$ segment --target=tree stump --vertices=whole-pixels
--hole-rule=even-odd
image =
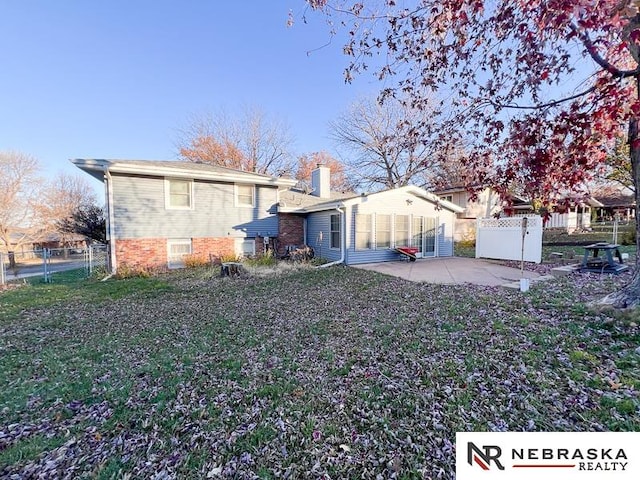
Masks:
[[[244,266],[238,262],[223,262],[221,265],[221,277],[232,277],[244,275],[245,271]]]

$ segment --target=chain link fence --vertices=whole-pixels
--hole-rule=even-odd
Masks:
[[[0,253],[0,285],[14,281],[30,281],[40,279],[45,282],[79,280],[94,276],[106,275],[109,270],[108,250],[106,245],[92,245],[86,248],[66,248],[46,249],[14,252]]]

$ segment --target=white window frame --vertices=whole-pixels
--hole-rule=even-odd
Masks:
[[[394,241],[393,243],[395,247],[402,246],[409,246],[410,242],[410,215],[406,215],[396,214],[393,219]],[[406,221],[406,230],[400,230],[401,232],[405,232],[406,234],[404,241],[404,245],[400,245],[398,242],[398,217],[405,217]]]
[[[393,243],[393,219],[392,215],[388,214],[376,214],[375,229],[375,249],[390,249]],[[384,217],[388,218],[389,224],[389,229],[384,231],[389,233],[388,242],[388,246],[378,246],[378,229],[379,221],[380,217]]]
[[[181,268],[185,268],[184,256],[191,255],[193,252],[192,238],[171,238],[167,240],[167,264],[169,269]],[[182,254],[180,259],[176,261],[176,257],[172,256],[171,250],[174,245],[189,245],[189,252]]]
[[[373,249],[374,244],[373,237],[373,219],[371,214],[356,213],[355,218],[355,224],[354,228],[355,234],[354,249],[360,251],[365,250],[369,250]],[[359,224],[358,221],[359,217],[366,219],[368,225],[368,229],[366,230],[359,228]],[[361,236],[366,236],[366,247],[359,246],[357,241],[361,240]]]
[[[194,210],[194,195],[193,180],[188,179],[176,178],[164,178],[165,192],[165,208],[172,210]],[[177,206],[171,204],[171,182],[178,182],[187,183],[189,188],[189,206]]]
[[[256,203],[256,189],[255,185],[247,184],[234,184],[234,190],[235,206],[243,208],[254,208]],[[242,203],[239,201],[240,197],[240,187],[247,187],[251,188],[252,200],[251,204]]]
[[[341,228],[341,214],[330,214],[330,224],[329,233],[330,231],[329,240],[329,244],[331,249],[341,249],[341,233],[342,235]],[[337,218],[337,230],[333,230],[334,223],[333,221],[334,217]],[[334,236],[337,232],[337,246],[334,246]]]

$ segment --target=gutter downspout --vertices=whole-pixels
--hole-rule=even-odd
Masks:
[[[305,245],[311,245],[308,242],[307,233],[308,235],[307,228],[307,218],[305,215],[303,218],[303,237]]]
[[[340,207],[336,207],[335,210],[339,212],[341,216],[341,230],[342,228],[341,237],[341,257],[339,260],[318,266],[317,268],[325,268],[344,263],[345,259],[346,247],[346,240],[345,242],[346,234],[346,207],[344,211],[339,208],[344,208],[344,204]]]
[[[117,269],[115,238],[114,227],[113,197],[112,186],[112,178],[107,166],[105,173],[105,185],[106,191],[107,211],[108,227],[107,232],[110,252],[111,266],[111,275],[115,274]]]

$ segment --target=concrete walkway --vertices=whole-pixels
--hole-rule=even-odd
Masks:
[[[519,280],[522,276],[520,269],[507,267],[488,260],[460,257],[443,257],[439,258],[420,259],[414,262],[397,261],[355,265],[354,267],[373,271],[406,279],[411,281],[444,284],[461,284],[465,283],[488,286],[505,286]],[[524,270],[524,278],[536,279],[541,276],[537,273]]]

